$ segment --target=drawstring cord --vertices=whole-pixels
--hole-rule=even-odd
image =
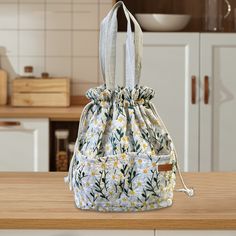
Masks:
[[[75,160],[76,152],[78,149],[78,140],[81,133],[83,124],[84,124],[85,116],[87,114],[88,110],[93,102],[93,101],[89,103],[84,107],[80,120],[78,132],[76,143],[74,148],[74,152],[70,163],[68,174],[64,179],[65,183],[68,183],[70,191],[73,189],[72,183],[73,175],[73,167]]]
[[[172,146],[176,160],[176,165],[181,182],[184,188],[180,189],[176,189],[175,191],[178,192],[183,192],[190,197],[194,196],[194,192],[193,188],[188,188],[185,183],[182,175],[180,170],[177,156],[177,153],[174,145],[173,142],[171,142]],[[153,111],[156,116],[156,117],[160,122],[166,133],[168,133],[170,140],[172,141],[172,139],[169,134],[169,133],[164,123],[160,117],[154,105],[150,102],[150,106],[152,111]]]
[[[182,176],[179,166],[177,159],[177,155],[176,158],[176,163],[179,176],[182,184],[184,188],[174,190],[177,192],[184,192],[190,197],[194,196],[194,192],[193,188],[188,188],[185,183]]]

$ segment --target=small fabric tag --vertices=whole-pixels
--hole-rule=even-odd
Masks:
[[[171,171],[173,167],[173,164],[162,164],[158,165],[158,171]]]

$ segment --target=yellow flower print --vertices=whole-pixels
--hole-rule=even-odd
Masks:
[[[140,126],[142,129],[145,125],[145,123],[144,122],[140,122]]]
[[[144,174],[147,174],[148,172],[147,168],[146,167],[143,171]]]
[[[102,163],[101,166],[102,169],[106,169],[107,167],[106,163]]]
[[[156,167],[157,165],[154,161],[152,164],[153,167]]]
[[[146,143],[143,143],[142,146],[144,150],[146,150],[148,146]]]
[[[90,149],[87,153],[88,156],[92,156],[93,153]]]
[[[112,175],[112,179],[115,180],[116,178],[116,176],[114,175]]]
[[[153,156],[155,155],[155,151],[153,149],[151,152],[152,157]]]
[[[84,126],[87,126],[88,123],[86,119],[84,122]]]
[[[109,194],[112,195],[113,195],[114,192],[113,191],[109,191]]]
[[[154,204],[150,204],[150,208],[153,209],[154,209]]]
[[[131,202],[131,206],[134,207],[135,207],[135,203],[133,202]]]
[[[106,203],[106,206],[109,207],[110,207],[110,203]]]
[[[96,125],[98,124],[98,120],[96,118],[94,121],[95,126]]]
[[[155,125],[159,125],[159,124],[158,120],[153,120],[153,124]]]
[[[123,202],[127,202],[127,198],[125,197],[123,198],[122,199]]]
[[[144,99],[142,98],[143,99],[139,99],[138,102],[139,103],[143,104],[144,103]]]
[[[125,120],[121,117],[120,117],[116,120],[120,123],[121,123]]]
[[[127,136],[123,136],[121,139],[121,141],[125,143],[128,142],[128,137]]]
[[[91,173],[92,176],[95,176],[96,174],[95,170],[94,172],[93,170]]]
[[[123,160],[127,158],[127,156],[124,152],[123,154],[122,152],[121,157]]]
[[[140,187],[142,186],[142,182],[138,181],[137,185]]]
[[[137,130],[135,131],[134,132],[134,136],[137,136],[141,133]]]
[[[102,94],[100,95],[104,96],[108,96],[109,95],[107,91],[104,91],[100,93]]]
[[[136,194],[134,190],[131,190],[130,193],[130,195],[135,195]]]
[[[90,185],[90,183],[88,182],[86,182],[86,186],[89,187]]]
[[[147,205],[147,203],[145,202],[143,202],[143,206],[146,207]]]
[[[138,159],[138,164],[142,164],[142,159]]]
[[[100,102],[102,103],[100,103],[102,107],[105,107],[107,103],[108,102],[102,101]]]
[[[118,167],[118,161],[116,161],[115,160],[114,165],[115,168]]]
[[[103,124],[101,125],[101,129],[103,129],[104,130],[106,126],[107,125]]]

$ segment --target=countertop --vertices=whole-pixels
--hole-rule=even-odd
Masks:
[[[74,106],[66,107],[46,107],[42,108],[34,107],[20,107],[4,106],[0,106],[0,118],[48,118],[52,120],[75,120],[77,121],[79,119],[82,112],[84,106],[80,105],[72,105]]]
[[[73,194],[69,191],[68,187],[63,180],[65,173],[2,173],[0,175],[0,229],[236,229],[236,173],[184,173],[187,184],[194,187],[196,192],[195,196],[191,198],[180,192],[175,193],[173,206],[163,209],[144,212],[128,213],[112,213],[108,212],[104,213],[91,211],[83,211],[75,208]],[[178,177],[176,185],[180,185]]]

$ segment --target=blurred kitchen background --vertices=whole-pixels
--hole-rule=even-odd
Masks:
[[[83,108],[88,101],[85,96],[86,91],[103,83],[100,73],[98,49],[100,22],[115,2],[111,0],[0,0],[0,171],[66,171],[73,152],[80,116]],[[144,48],[141,84],[155,88],[156,96],[153,101],[172,135],[179,154],[181,169],[187,171],[236,171],[236,160],[234,151],[236,127],[235,123],[236,115],[236,0],[125,0],[126,7],[135,15],[144,32]],[[119,27],[117,49],[117,73],[124,76],[124,63],[120,63],[124,55],[124,49],[126,22],[123,13],[118,11]]]

